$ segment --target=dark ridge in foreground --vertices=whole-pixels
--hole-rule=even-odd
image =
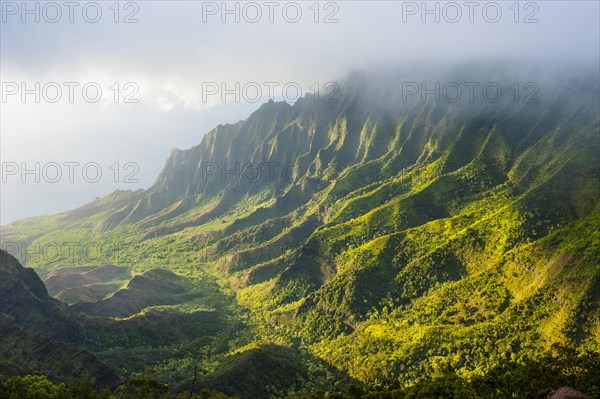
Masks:
[[[86,341],[86,334],[74,315],[69,312],[65,304],[48,296],[46,289],[36,273],[31,269],[22,267],[17,260],[5,251],[0,250],[0,350],[0,369],[4,376],[34,374],[42,374],[54,381],[63,381],[82,378],[90,379],[98,386],[116,387],[121,381],[113,369],[98,359],[95,355],[80,348],[76,344]]]

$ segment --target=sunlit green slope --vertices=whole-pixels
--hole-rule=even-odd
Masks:
[[[76,210],[58,215],[20,220],[2,228],[3,243],[26,243],[33,253],[53,243],[91,243],[100,250],[90,257],[84,254],[29,257],[27,263],[43,275],[60,266],[113,263],[140,272],[160,267],[190,278],[208,274],[234,293],[236,306],[248,310],[253,333],[260,341],[301,348],[364,383],[401,381],[459,370],[464,376],[482,374],[507,361],[524,361],[548,349],[555,342],[600,351],[600,205],[599,79],[594,69],[544,75],[535,70],[518,70],[505,66],[480,65],[439,73],[355,74],[342,84],[336,102],[326,103],[307,96],[292,106],[284,103],[266,103],[244,121],[220,126],[206,134],[199,145],[188,150],[174,150],[152,188],[133,192],[117,192]],[[452,102],[401,94],[406,82],[425,81],[432,87],[434,80],[496,82],[507,90],[497,102],[481,100]],[[508,89],[516,80],[522,87],[526,82],[515,76],[529,76],[539,87],[534,103]]]

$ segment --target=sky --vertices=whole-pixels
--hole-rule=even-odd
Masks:
[[[148,188],[153,182],[173,148],[187,149],[201,142],[203,135],[219,124],[238,122],[270,98],[292,102],[300,95],[322,88],[356,70],[420,62],[429,65],[485,59],[513,59],[521,62],[554,63],[598,63],[600,46],[599,1],[412,2],[408,1],[268,1],[244,2],[158,1],[36,2],[0,1],[0,78],[2,85],[0,108],[0,156],[3,170],[0,185],[0,224],[21,218],[70,210],[118,189]]]

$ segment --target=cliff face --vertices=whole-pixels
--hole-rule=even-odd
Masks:
[[[497,175],[506,173],[522,155],[564,121],[574,122],[570,131],[588,127],[597,116],[595,94],[598,83],[590,76],[574,81],[539,81],[534,96],[513,93],[514,77],[505,71],[487,66],[478,75],[482,84],[492,82],[504,91],[497,101],[484,98],[480,86],[470,101],[463,85],[461,101],[453,102],[445,98],[441,89],[439,96],[406,95],[406,84],[423,81],[411,75],[395,74],[388,79],[354,76],[345,81],[329,102],[307,95],[292,106],[285,103],[265,103],[247,118],[234,124],[220,125],[206,134],[198,145],[186,150],[173,150],[153,186],[143,192],[132,194],[128,202],[120,202],[95,225],[97,229],[104,231],[123,225],[139,223],[144,227],[157,226],[202,205],[206,208],[188,223],[198,225],[226,213],[248,197],[281,198],[287,191],[294,201],[279,201],[289,211],[305,203],[317,192],[335,179],[339,180],[356,170],[368,171],[359,178],[388,178],[407,168],[447,158],[442,172],[451,173],[476,159],[484,147],[496,152],[495,164],[485,165],[497,169],[489,171]],[[448,82],[462,81],[459,77],[473,75],[464,71],[452,71],[447,78]],[[347,186],[347,192],[363,187],[362,182],[354,180]],[[430,78],[424,85],[431,88],[440,83]],[[577,108],[577,115],[570,113]]]
[[[207,269],[235,291],[238,302],[272,325],[307,344],[320,358],[364,382],[385,381],[392,376],[413,379],[439,369],[471,372],[502,363],[511,352],[524,359],[558,341],[598,349],[600,237],[597,228],[600,218],[599,153],[599,92],[597,72],[575,72],[537,80],[537,96],[514,96],[515,70],[492,67],[475,74],[463,70],[437,80],[495,82],[506,90],[499,102],[481,99],[454,102],[432,96],[404,98],[403,83],[420,81],[428,77],[397,76],[393,79],[352,77],[337,93],[337,102],[325,103],[306,97],[294,104],[266,103],[244,121],[215,128],[195,148],[173,151],[155,184],[149,190],[114,194],[72,212],[11,223],[3,233],[41,245],[86,232],[93,243],[108,249],[98,261],[102,264],[113,262],[141,269],[160,268],[195,275]],[[110,299],[77,307],[92,314],[113,315],[116,308],[129,315],[145,306],[171,303],[168,289],[160,290],[141,277]],[[67,262],[59,258],[34,265],[49,271]],[[251,172],[238,178],[248,164],[267,169],[254,180]],[[161,301],[146,293],[160,293]],[[267,165],[280,168],[269,174]]]
[[[44,374],[55,380],[61,380],[73,378],[91,378],[98,385],[116,385],[119,380],[114,371],[90,353],[78,348],[75,344],[85,342],[86,333],[73,314],[69,313],[65,304],[49,297],[46,288],[33,269],[22,267],[16,259],[4,251],[0,251],[0,326],[0,369],[4,375]]]

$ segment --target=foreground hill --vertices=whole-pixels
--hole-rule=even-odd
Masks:
[[[0,251],[0,317],[0,367],[3,375],[23,375],[33,373],[44,374],[54,380],[65,380],[77,378],[88,378],[100,386],[115,386],[120,381],[114,371],[91,353],[83,350],[74,344],[82,344],[86,339],[86,334],[76,318],[67,309],[66,305],[49,297],[42,282],[32,269],[23,268],[16,259],[4,251]]]
[[[2,240],[39,246],[77,236],[106,250],[98,265],[119,261],[130,269],[141,272],[160,267],[189,278],[210,272],[224,288],[234,290],[238,307],[251,310],[250,320],[260,338],[304,350],[364,384],[409,384],[422,377],[456,372],[465,377],[485,375],[506,362],[522,363],[549,350],[554,343],[595,351],[600,350],[600,186],[599,90],[597,68],[549,72],[537,69],[518,69],[511,65],[472,65],[433,74],[426,71],[354,75],[342,84],[335,103],[307,96],[292,106],[284,103],[266,103],[244,121],[218,126],[190,150],[174,150],[152,188],[133,192],[120,191],[71,212],[15,222],[4,228]],[[405,96],[406,82],[426,82],[426,87],[435,87],[435,82],[494,82],[504,89],[502,98],[453,101],[441,96]],[[47,274],[69,260],[60,256],[32,265]],[[521,89],[534,82],[535,95],[518,95],[509,89],[516,81]]]

